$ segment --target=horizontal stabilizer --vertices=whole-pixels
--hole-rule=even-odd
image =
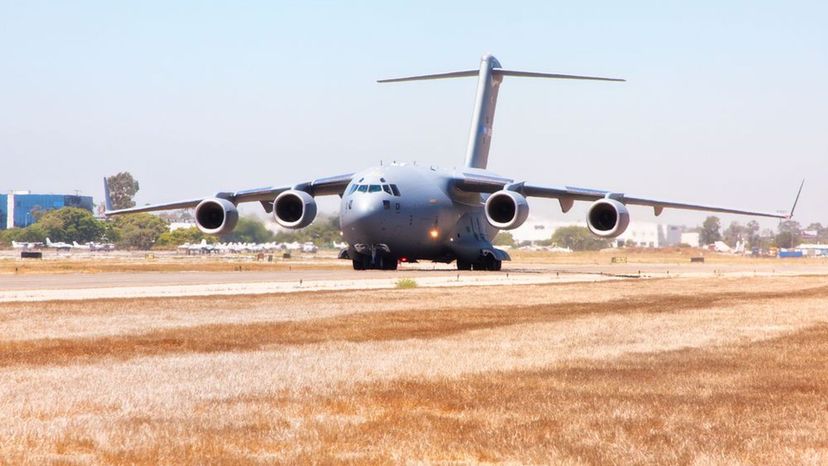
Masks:
[[[477,76],[480,70],[474,69],[476,70],[460,71],[432,74],[397,78],[384,79],[376,81],[379,83],[402,82],[407,81],[430,80],[452,78]]]
[[[493,76],[508,76],[538,78],[566,79],[579,80],[591,80],[604,81],[625,82],[625,79],[588,76],[547,73],[534,72],[514,70],[507,70],[500,68],[493,68],[491,72]],[[378,80],[377,83],[384,83],[443,79],[478,76],[480,70],[467,70],[433,74],[394,78]]]
[[[510,70],[496,68],[492,70],[494,75],[523,77],[540,78],[566,79],[583,80],[613,81],[618,82],[625,82],[625,79],[587,76],[545,73]]]

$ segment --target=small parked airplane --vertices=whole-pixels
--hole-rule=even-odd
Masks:
[[[15,249],[30,249],[41,248],[44,244],[41,242],[22,242],[12,241],[12,247]]]
[[[558,201],[563,212],[569,211],[576,200],[590,202],[585,225],[598,237],[613,238],[623,233],[630,222],[629,205],[652,207],[656,216],[668,208],[779,218],[790,218],[796,205],[786,214],[727,208],[634,196],[606,190],[536,184],[501,176],[487,170],[487,166],[495,108],[499,87],[505,77],[524,77],[603,81],[623,81],[622,79],[530,72],[504,69],[494,56],[484,55],[478,69],[383,80],[378,82],[396,82],[477,76],[478,84],[464,168],[452,171],[441,170],[430,165],[398,164],[375,166],[359,172],[307,181],[290,185],[229,192],[168,203],[112,210],[106,179],[104,185],[107,215],[187,208],[195,208],[196,225],[206,234],[225,234],[233,230],[238,220],[237,204],[257,201],[284,228],[302,228],[312,224],[317,212],[315,196],[340,195],[340,228],[348,247],[340,252],[340,258],[352,260],[354,269],[396,269],[398,262],[424,260],[448,263],[456,260],[458,270],[500,270],[502,261],[511,259],[506,252],[493,246],[492,240],[498,231],[517,228],[526,220],[529,213],[528,197],[552,198]]]
[[[46,241],[46,243],[47,247],[57,249],[58,251],[65,250],[63,251],[68,251],[72,249],[74,245],[63,242],[52,242],[47,236]]]

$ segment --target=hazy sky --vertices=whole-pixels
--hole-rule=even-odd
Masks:
[[[101,198],[101,177],[128,169],[141,182],[138,203],[158,202],[244,188],[286,184],[362,169],[384,160],[415,160],[451,168],[463,162],[476,82],[468,79],[378,85],[375,78],[475,68],[482,53],[491,52],[508,68],[624,77],[627,84],[505,78],[495,120],[490,169],[529,182],[604,188],[639,195],[767,210],[788,209],[801,177],[808,179],[796,220],[828,222],[826,164],[828,153],[828,3],[816,1],[578,2],[212,2],[0,1],[0,190],[27,189],[38,192],[80,192]],[[564,221],[580,217],[583,208],[563,216],[554,201],[534,200],[531,208]],[[697,224],[705,214],[664,213],[664,222]],[[635,220],[653,220],[650,209],[634,209]]]

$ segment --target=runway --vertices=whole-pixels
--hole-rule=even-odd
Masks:
[[[376,289],[394,288],[402,277],[414,279],[418,287],[503,286],[637,279],[784,276],[828,275],[828,268],[820,264],[770,262],[757,264],[700,264],[678,263],[652,264],[642,263],[620,264],[554,264],[510,263],[500,272],[459,272],[446,265],[418,264],[404,265],[399,271],[355,271],[339,267],[268,271],[208,272],[204,271],[11,274],[0,275],[0,302],[132,298],[289,293],[313,291]]]

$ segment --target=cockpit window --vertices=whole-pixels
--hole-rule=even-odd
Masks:
[[[396,184],[391,184],[390,187],[392,191],[394,196],[400,196],[400,192]]]
[[[373,193],[374,192],[380,192],[382,189],[380,185],[370,185],[369,188],[369,192]]]
[[[367,192],[368,185],[360,185],[357,190],[357,191],[362,192]]]
[[[385,184],[383,186],[382,184],[383,191],[384,191],[389,194],[393,194],[391,190],[389,185]]]
[[[357,184],[353,184],[348,191],[348,194],[352,194],[353,193],[357,190],[358,186]]]

